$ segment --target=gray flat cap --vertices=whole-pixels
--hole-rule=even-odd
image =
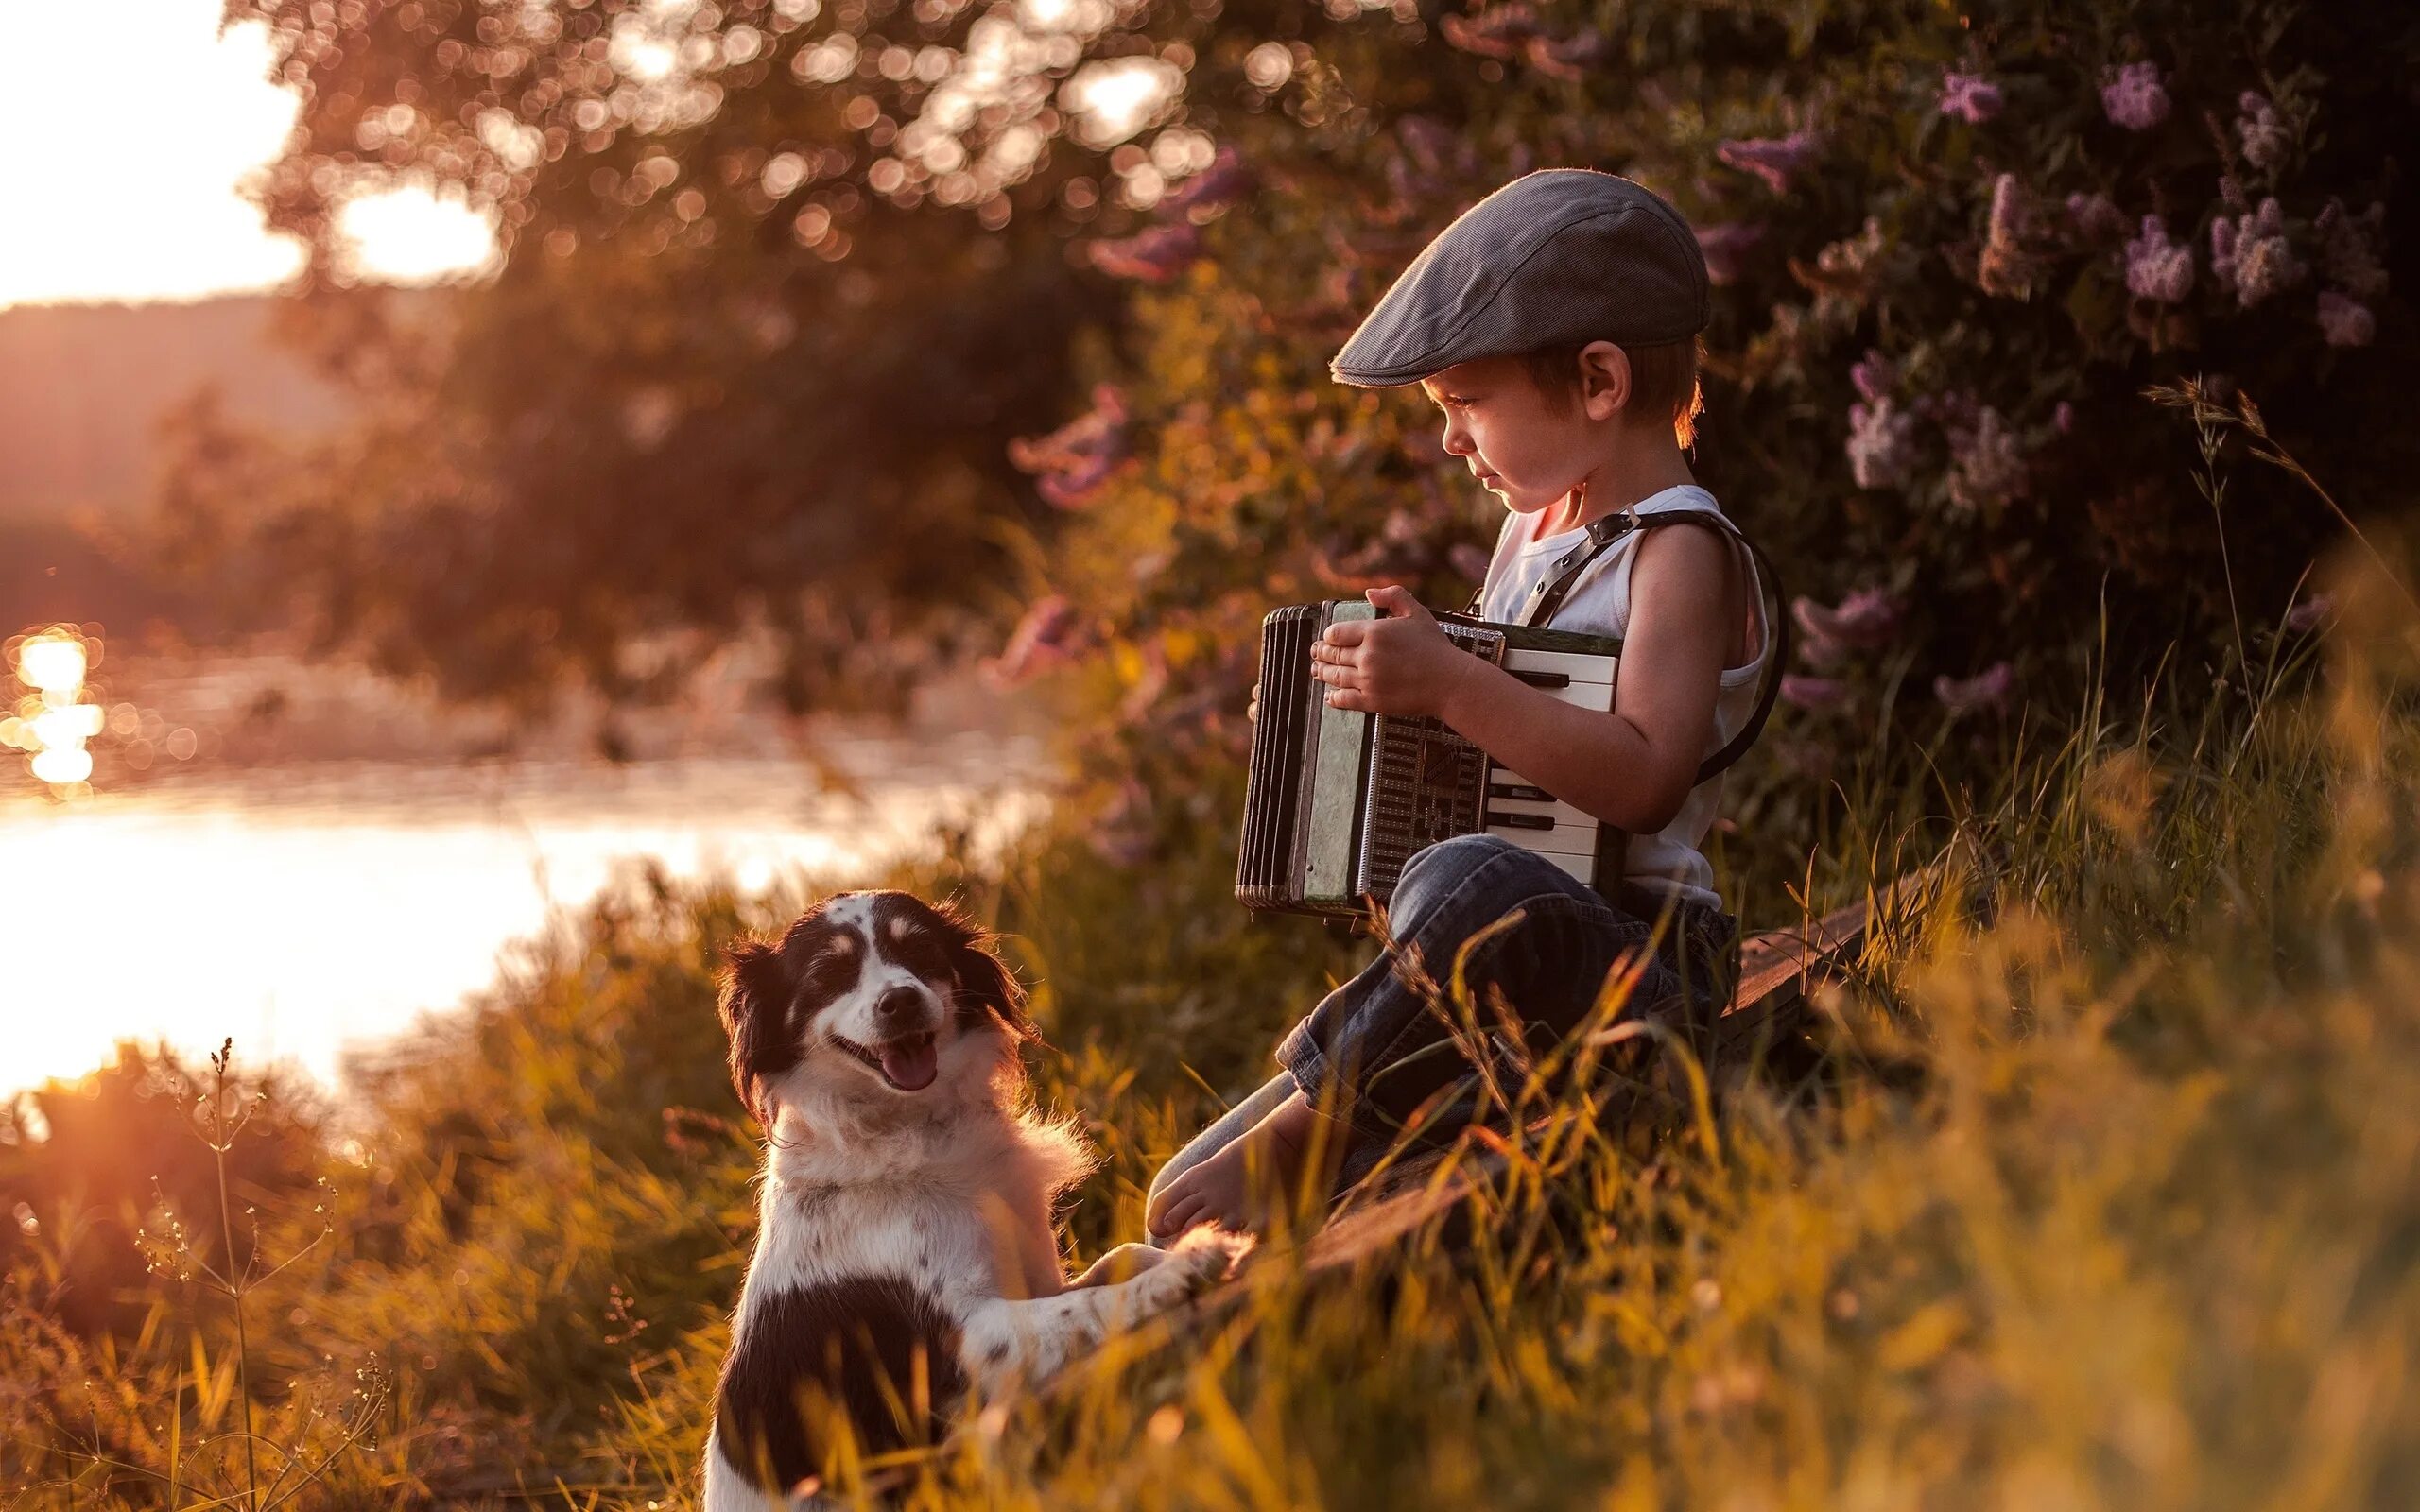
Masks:
[[[1630,179],[1590,168],[1533,170],[1500,188],[1464,212],[1421,251],[1329,363],[1332,378],[1355,387],[1384,387],[1415,383],[1463,361],[1596,339],[1646,346],[1686,339],[1705,328],[1711,314],[1709,281],[1701,247],[1685,220],[1668,201]]]

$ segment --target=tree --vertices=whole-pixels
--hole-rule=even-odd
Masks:
[[[772,635],[790,703],[889,696],[948,645],[967,609],[995,607],[1015,540],[1049,512],[1009,452],[1070,408],[1080,352],[1116,335],[1123,293],[1077,237],[1118,223],[1213,161],[1207,135],[1183,121],[1267,98],[1242,79],[1243,42],[1337,23],[1285,4],[1148,6],[1080,0],[1057,9],[858,0],[570,0],[561,5],[230,0],[227,16],[270,26],[278,73],[304,100],[295,137],[257,190],[271,223],[311,249],[294,335],[375,401],[363,431],[294,456],[220,423],[193,426],[167,515],[186,559],[264,608],[463,696],[539,696],[566,676],[640,697],[743,628]],[[351,278],[342,216],[354,196],[410,182],[465,200],[495,220],[502,266],[492,281],[458,293],[444,320],[395,319],[334,295]]]

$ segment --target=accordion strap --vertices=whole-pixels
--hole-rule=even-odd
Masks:
[[[1702,782],[1736,763],[1758,739],[1773,707],[1791,645],[1790,624],[1783,603],[1777,573],[1767,555],[1728,519],[1713,510],[1694,509],[1663,510],[1642,515],[1627,509],[1591,522],[1583,539],[1550,565],[1519,611],[1515,623],[1533,627],[1545,625],[1565,601],[1585,570],[1616,542],[1633,533],[1680,524],[1698,524],[1716,528],[1745,546],[1754,561],[1764,609],[1770,657],[1754,710],[1746,724],[1726,745],[1701,763],[1695,780]]]

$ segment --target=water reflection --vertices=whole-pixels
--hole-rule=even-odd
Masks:
[[[30,774],[55,791],[74,789],[89,780],[94,765],[86,743],[102,730],[105,719],[100,706],[83,701],[86,675],[98,648],[72,627],[59,626],[10,640],[7,648],[19,683],[33,691],[18,700],[12,714],[0,721],[0,743],[27,750]]]
[[[830,740],[818,755],[862,784],[862,798],[831,791],[803,763],[765,758],[648,762],[618,768],[561,761],[445,767],[388,763],[327,763],[208,777],[167,789],[87,793],[73,803],[0,797],[0,1015],[6,1026],[0,1092],[100,1065],[120,1036],[202,1050],[232,1034],[254,1059],[287,1056],[332,1081],[343,1049],[406,1030],[422,1009],[443,1009],[493,982],[510,941],[538,933],[554,906],[577,906],[607,885],[628,857],[650,857],[677,877],[722,872],[752,889],[800,867],[826,876],[854,876],[948,822],[968,824],[979,849],[1032,814],[1039,747],[992,737],[903,740],[866,736]]]
[[[94,745],[107,734],[125,769],[147,770],[159,751],[180,762],[191,759],[199,747],[192,728],[171,728],[162,716],[124,702],[104,709],[102,690],[92,680],[92,671],[101,661],[103,644],[98,626],[60,625],[31,630],[5,642],[6,660],[17,683],[27,691],[0,715],[0,747],[26,751],[26,769],[56,799],[89,798],[95,770]]]

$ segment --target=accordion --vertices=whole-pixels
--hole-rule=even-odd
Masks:
[[[1265,618],[1262,636],[1259,711],[1253,731],[1236,877],[1236,897],[1250,908],[1349,917],[1389,898],[1409,857],[1431,843],[1461,834],[1492,833],[1542,855],[1584,884],[1609,891],[1621,875],[1624,834],[1497,765],[1478,747],[1434,718],[1392,716],[1328,707],[1325,685],[1310,676],[1310,647],[1332,623],[1378,617],[1367,601],[1332,601],[1277,609]],[[1559,699],[1610,713],[1620,642],[1615,638],[1440,614],[1437,622],[1451,641]]]

